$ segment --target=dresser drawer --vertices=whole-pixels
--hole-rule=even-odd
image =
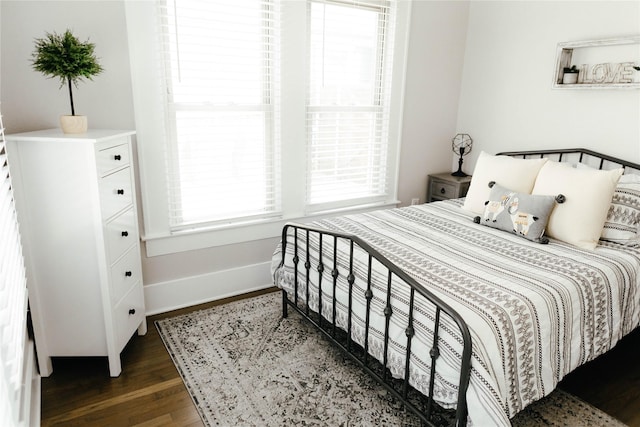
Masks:
[[[117,304],[120,299],[127,293],[136,282],[141,282],[142,278],[141,276],[140,255],[136,245],[119,260],[111,268],[111,296],[112,304]]]
[[[113,264],[121,255],[137,241],[138,237],[136,219],[132,208],[119,215],[106,224],[105,231],[109,257],[109,265]]]
[[[130,168],[126,168],[103,178],[99,181],[102,217],[106,220],[116,213],[125,208],[133,203],[132,190],[131,183]]]
[[[451,184],[438,181],[434,180],[431,184],[431,193],[432,197],[437,198],[449,199],[453,198],[457,198],[456,190],[457,188],[455,184]]]
[[[113,313],[115,323],[116,339],[118,348],[123,348],[141,323],[145,320],[145,312],[143,286],[138,282],[131,290],[120,303],[115,306]]]
[[[119,168],[129,165],[130,161],[129,154],[129,145],[124,137],[122,140],[122,144],[102,150],[98,151],[96,155],[96,158],[98,173],[100,177],[107,175],[110,172]]]

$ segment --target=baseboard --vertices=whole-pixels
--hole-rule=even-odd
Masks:
[[[270,270],[271,261],[263,263],[255,264],[246,266],[168,281],[150,284],[145,284],[144,289],[146,312],[148,316],[221,299],[267,288],[273,286]]]

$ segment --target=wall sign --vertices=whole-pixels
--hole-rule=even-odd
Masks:
[[[584,89],[588,88],[599,89],[640,89],[640,35],[616,38],[574,42],[558,43],[556,66],[554,73],[553,88],[560,89]],[[569,73],[578,73],[577,78],[567,78]],[[609,55],[613,61],[605,61]],[[585,58],[591,60],[583,62]]]
[[[637,72],[635,63],[631,62],[624,62],[622,63],[605,63],[592,65],[582,64],[579,69],[578,83],[634,83],[634,77]]]

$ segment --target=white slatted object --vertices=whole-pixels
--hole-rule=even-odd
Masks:
[[[27,297],[26,278],[24,262],[7,158],[2,120],[0,115],[0,237],[0,300],[0,426],[28,426],[39,425],[39,416],[32,416],[32,392],[39,395],[39,379],[36,378],[36,387],[32,389],[34,376],[34,354],[33,343],[28,339],[26,330]],[[39,415],[39,396],[35,411]]]

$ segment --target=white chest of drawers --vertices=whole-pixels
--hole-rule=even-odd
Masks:
[[[141,335],[147,331],[145,314],[131,141],[132,131],[91,130],[81,135],[65,135],[59,129],[6,135],[7,147],[25,256],[30,303],[39,365],[42,376],[49,376],[52,371],[51,356],[108,356],[110,376],[118,376],[121,371],[120,353],[136,330]]]

